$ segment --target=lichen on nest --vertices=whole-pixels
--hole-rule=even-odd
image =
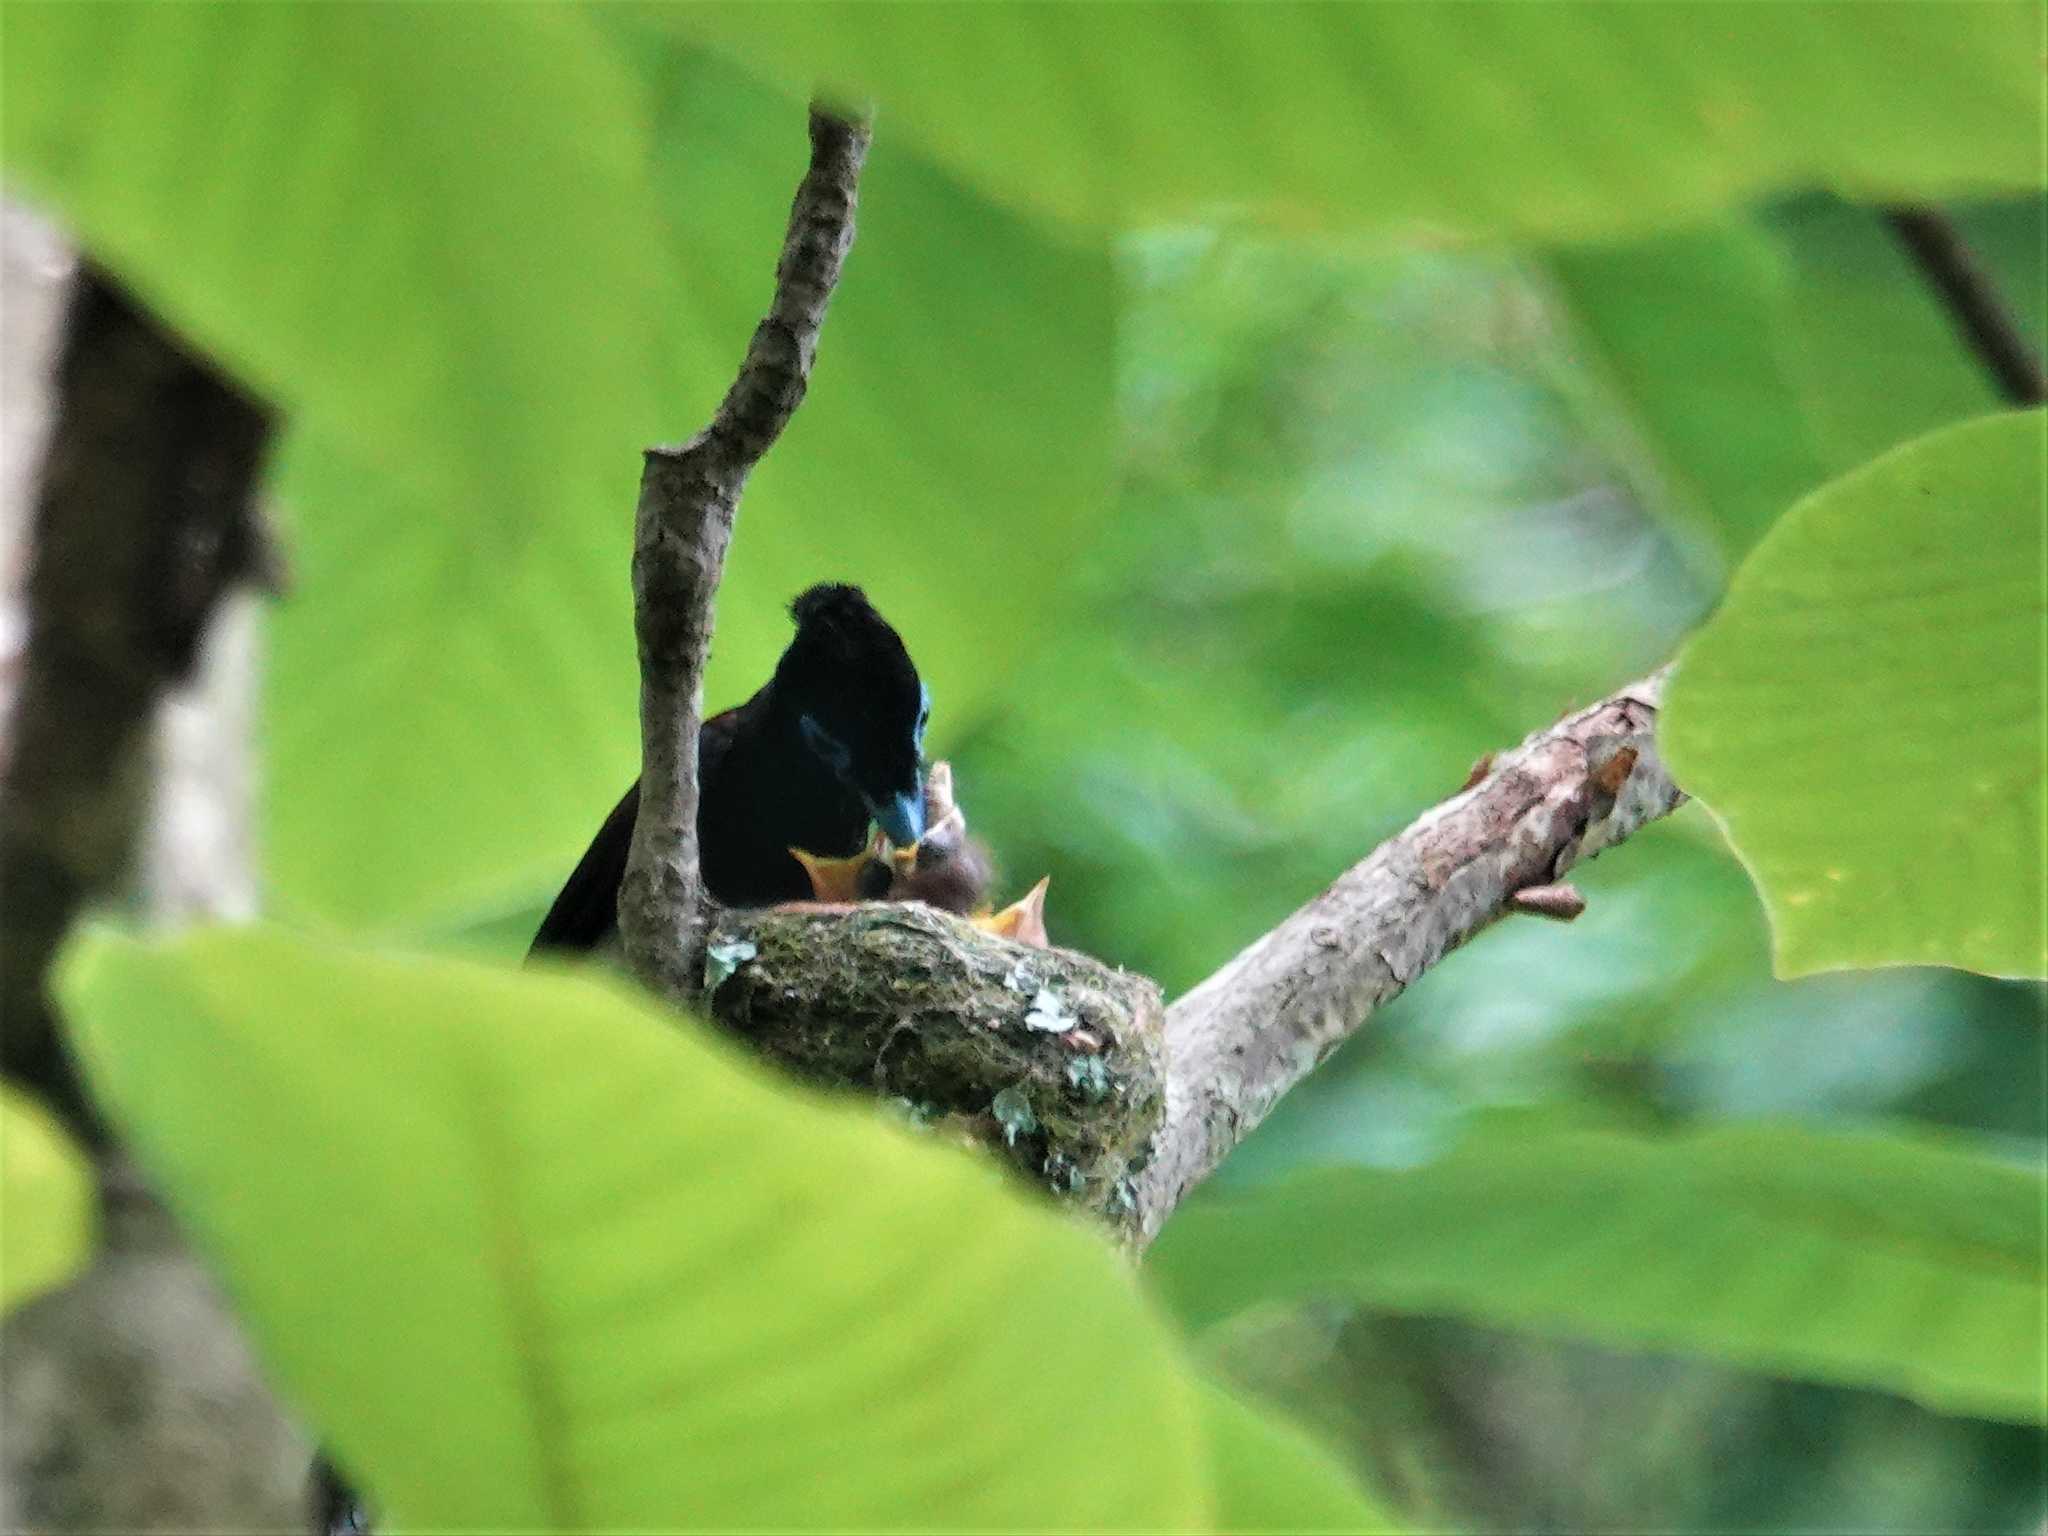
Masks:
[[[800,907],[722,913],[708,938],[707,997],[713,1017],[809,1080],[902,1101],[913,1120],[969,1134],[1013,1162],[1039,1185],[1123,1228],[1130,1213],[1130,1177],[1142,1167],[1163,1110],[1162,1000],[1156,984],[1073,951],[1025,946],[919,903],[886,902],[836,907]]]

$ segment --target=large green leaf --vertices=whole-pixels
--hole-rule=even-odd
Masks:
[[[277,910],[353,925],[394,924],[501,907],[559,881],[638,766],[633,643],[627,573],[633,488],[628,477],[611,506],[550,509],[515,546],[496,547],[487,509],[432,508],[322,434],[306,430],[287,440],[276,474],[280,495],[297,514],[293,593],[274,609],[266,668],[266,746],[263,836],[271,901]]]
[[[266,828],[279,901],[356,924],[460,918],[544,892],[561,879],[637,766],[636,692],[628,572],[637,439],[621,439],[612,499],[550,506],[516,547],[504,548],[489,507],[426,507],[329,440],[302,436],[288,451],[280,480],[302,510],[297,592],[277,614],[269,703],[274,731]],[[815,579],[861,581],[902,631],[935,696],[933,747],[942,749],[1003,686],[1031,636],[1051,628],[1076,546],[1089,534],[1107,478],[1111,353],[1111,268],[1103,248],[1067,249],[922,161],[884,128],[862,181],[859,236],[826,327],[808,400],[747,491],[721,598],[707,698],[713,708],[741,700],[765,679],[788,635],[787,600]],[[648,99],[666,246],[687,297],[644,322],[662,333],[678,374],[664,435],[684,436],[712,412],[766,303],[790,199],[806,155],[804,104],[754,85],[730,66],[620,28]]]
[[[1483,1124],[1447,1154],[1410,1170],[1340,1167],[1293,1175],[1249,1195],[1199,1200],[1177,1216],[1153,1251],[1149,1270],[1185,1316],[1213,1321],[1265,1300],[1332,1293],[1393,1310],[1434,1312],[1633,1347],[1698,1352],[1781,1374],[1901,1392],[1945,1410],[2034,1422],[2047,1420],[2048,1277],[2043,1272],[2043,1174],[1928,1132],[1842,1133],[1766,1124],[1733,1125],[1661,1136],[1523,1124],[1511,1117]]]
[[[1545,239],[1642,232],[1779,188],[1818,183],[1864,194],[1927,195],[2038,185],[2039,13],[2033,5],[1675,4],[1118,5],[811,5],[686,6],[662,13],[799,89],[816,79],[877,100],[891,131],[906,129],[983,185],[1024,206],[1112,226],[1240,209],[1289,226]]]
[[[1782,974],[1888,964],[1945,964],[2009,976],[2048,971],[2048,895],[2044,895],[2044,656],[2043,413],[1991,417],[1924,437],[1825,487],[1791,509],[1742,566],[1719,613],[1685,648],[1659,727],[1677,781],[1711,807],[1755,880],[1772,919],[1776,964]]]
[[[990,1164],[785,1086],[651,1007],[594,981],[341,951],[247,930],[152,946],[112,940],[70,960],[63,990],[95,1083],[196,1242],[219,1268],[282,1385],[399,1523],[418,1529],[1183,1528],[1208,1522],[1199,1389],[1107,1243],[1012,1188]]]
[[[1313,1532],[1398,1532],[1400,1525],[1364,1496],[1353,1477],[1307,1436],[1252,1409],[1218,1387],[1204,1388],[1204,1408],[1217,1502],[1217,1533],[1288,1532],[1300,1536]]]
[[[1633,431],[1638,487],[1651,504],[1679,514],[1720,556],[1738,555],[1756,541],[1790,502],[1827,476],[1785,358],[1793,319],[1788,264],[1773,240],[1753,222],[1732,218],[1718,224],[1634,243],[1554,252],[1547,263],[1594,364],[1612,394],[1592,411],[1594,427],[1617,406]]]
[[[10,1087],[0,1087],[0,1312],[61,1284],[82,1265],[89,1253],[95,1216],[92,1178],[80,1150],[40,1105]]]
[[[1879,213],[1813,197],[1771,211],[1758,221],[1785,253],[1789,271],[1789,323],[1780,349],[1829,476],[1843,473],[1914,437],[1999,408],[2004,403],[1985,369],[1959,338],[1956,323]],[[2038,196],[2000,204],[2032,228],[2031,247],[2021,265],[2038,289],[2044,256]],[[2009,285],[2005,297],[2019,304],[2022,317],[2040,302],[2021,285]],[[2002,224],[2009,246],[2017,232]]]
[[[443,564],[503,562],[543,518],[592,517],[632,499],[636,451],[656,431],[656,335],[648,323],[667,291],[644,155],[644,113],[633,83],[575,13],[542,7],[14,5],[8,5],[0,141],[9,181],[46,204],[185,333],[304,422],[345,443],[357,459],[406,487],[426,515],[492,531],[489,540],[448,549]],[[385,550],[357,545],[356,559],[388,570]]]
[[[1559,249],[1545,259],[1586,360],[1606,387],[1587,403],[1587,425],[1598,434],[1618,417],[1624,425],[1617,451],[1647,504],[1676,516],[1716,557],[1701,564],[1712,586],[1798,496],[1903,440],[1998,407],[1997,393],[1923,279],[1878,215],[1825,198],[1808,198],[1766,215],[1731,216],[1705,227],[1616,245]],[[2037,227],[2032,264],[2041,261]]]

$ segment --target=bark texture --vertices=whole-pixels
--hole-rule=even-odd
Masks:
[[[1266,1117],[1276,1103],[1364,1022],[1452,949],[1510,910],[1517,892],[1556,884],[1573,864],[1598,854],[1682,802],[1655,752],[1654,729],[1662,672],[1560,721],[1492,760],[1483,777],[1382,845],[1313,900],[1167,1009],[1168,1093],[1165,1124],[1138,1187],[1140,1239],[1149,1242],[1181,1199]]]
[[[40,1532],[298,1531],[306,1522],[310,1447],[268,1388],[243,1328],[161,1207],[132,1173],[112,1163],[102,1170],[99,1247],[90,1266],[71,1282],[8,1313],[0,1337],[0,1530]]]
[[[44,983],[54,951],[86,899],[113,887],[128,871],[149,779],[149,731],[160,694],[190,674],[210,617],[224,590],[264,564],[252,495],[270,425],[265,411],[206,363],[183,351],[107,278],[86,267],[73,284],[57,372],[57,401],[34,506],[26,587],[27,633],[0,788],[0,884],[9,893],[0,922],[0,1062],[10,1079],[43,1096],[87,1140],[103,1135],[59,1035]]]
[[[814,107],[810,115],[811,162],[795,196],[769,311],[756,330],[737,378],[706,428],[685,445],[647,450],[636,513],[633,579],[641,686],[642,778],[635,834],[619,899],[619,928],[628,963],[642,981],[666,996],[688,999],[696,995],[708,908],[699,866],[696,826],[703,670],[711,639],[713,609],[739,500],[750,471],[780,434],[806,392],[825,313],[853,238],[857,182],[868,144],[867,127]]]
[[[0,615],[32,649],[8,668],[23,688],[0,743],[28,773],[8,778],[8,821],[28,813],[10,799],[18,783],[41,795],[30,807],[108,819],[107,839],[66,865],[66,900],[131,875],[144,916],[158,924],[248,915],[254,900],[250,742],[256,647],[254,597],[226,590],[241,565],[241,539],[262,540],[246,495],[252,406],[219,396],[219,381],[104,284],[65,303],[76,269],[55,233],[16,207],[2,210],[8,430],[0,441],[5,547],[17,552]],[[240,1325],[161,1207],[115,1148],[97,1158],[101,1226],[92,1263],[65,1285],[8,1313],[0,1331],[0,1529],[33,1531],[282,1530],[303,1524],[309,1447],[268,1389]],[[37,774],[48,732],[83,723],[128,760],[46,794]],[[28,478],[45,442],[113,455],[108,471],[52,460],[32,512]],[[116,836],[136,803],[149,804],[140,869]],[[67,308],[64,382],[86,380],[87,396],[56,398],[50,374]],[[226,437],[176,448],[154,434],[217,429]],[[7,867],[10,968],[22,898]],[[111,668],[119,684],[111,697],[67,695],[103,684]],[[89,663],[68,673],[35,644]],[[191,667],[190,685],[160,697],[160,685]],[[52,478],[61,466],[70,501],[52,502]],[[77,837],[51,839],[56,855],[76,854]],[[75,606],[16,617],[55,598]],[[189,482],[152,481],[191,465]],[[12,579],[22,566],[38,572],[32,584]]]

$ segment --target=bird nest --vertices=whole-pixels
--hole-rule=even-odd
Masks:
[[[1132,1177],[1142,1168],[1164,1109],[1163,1005],[1156,983],[1072,951],[1022,943],[916,901],[724,911],[713,924],[706,953],[705,998],[712,1016],[770,1057],[814,1082],[877,1094],[915,1123],[989,1145],[1041,1186],[1126,1231],[1133,1212]]]

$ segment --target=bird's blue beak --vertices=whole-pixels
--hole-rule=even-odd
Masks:
[[[899,794],[884,803],[869,802],[868,809],[891,843],[898,847],[908,847],[920,840],[925,828],[925,813],[921,792]]]

